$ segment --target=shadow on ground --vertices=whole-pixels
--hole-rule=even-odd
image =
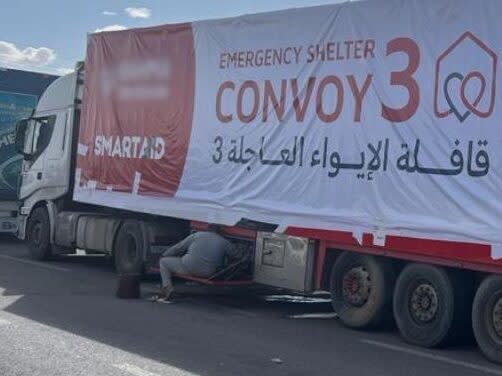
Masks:
[[[262,289],[209,288],[192,285],[179,286],[179,294],[175,303],[166,305],[140,300],[124,301],[114,297],[116,279],[111,261],[101,256],[66,256],[43,265],[56,267],[62,270],[53,270],[33,265],[25,265],[16,261],[0,259],[0,288],[4,289],[3,295],[19,295],[19,299],[4,309],[4,311],[132,353],[200,375],[253,375],[280,374],[297,375],[329,373],[330,367],[325,358],[327,351],[340,346],[336,337],[350,336],[350,332],[339,327],[335,320],[294,320],[288,316],[332,312],[329,302],[321,298],[308,302],[286,298],[270,298],[270,292]],[[0,254],[29,261],[26,250],[21,243],[11,238],[0,238]],[[156,291],[156,280],[142,284],[144,293]],[[269,360],[276,357],[289,360],[279,367]],[[343,354],[351,347],[344,345]]]

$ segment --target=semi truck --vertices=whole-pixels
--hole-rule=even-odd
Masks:
[[[17,152],[14,144],[16,123],[23,118],[29,117],[36,106],[39,97],[49,84],[53,82],[58,76],[48,74],[5,68],[0,68],[0,233],[17,233],[17,215],[19,204],[17,197],[18,178],[21,170],[22,158]]]
[[[138,273],[154,270],[160,253],[192,232],[207,229],[210,224],[219,225],[223,235],[247,251],[246,258],[230,261],[214,276],[204,279],[186,276],[207,284],[260,284],[308,294],[318,290],[329,291],[340,322],[353,329],[379,328],[394,320],[406,342],[423,347],[445,346],[473,334],[482,352],[491,360],[502,364],[502,202],[500,198],[502,155],[499,55],[502,44],[500,1],[390,0],[383,2],[364,1],[288,10],[231,18],[100,33],[88,35],[86,61],[76,71],[55,81],[44,92],[33,115],[17,123],[16,146],[24,156],[20,194],[19,238],[26,239],[32,257],[40,260],[81,249],[113,255],[118,273]]]

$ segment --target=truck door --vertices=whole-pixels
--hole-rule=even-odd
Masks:
[[[44,188],[54,188],[67,187],[68,183],[70,170],[69,165],[70,160],[68,157],[69,150],[71,147],[71,136],[70,132],[71,126],[71,110],[58,112],[56,120],[53,129],[50,143],[45,151],[45,170],[43,174]]]
[[[46,159],[46,155],[45,151],[51,142],[51,139],[56,121],[57,117],[55,114],[30,119],[26,131],[24,153],[25,151],[25,160],[23,164],[21,175],[20,197],[22,200],[43,186]]]

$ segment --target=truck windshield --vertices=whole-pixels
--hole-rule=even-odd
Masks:
[[[51,116],[36,118],[31,119],[28,126],[25,147],[25,151],[32,156],[31,160],[35,160],[49,144],[52,134],[56,118],[56,115],[51,115]]]

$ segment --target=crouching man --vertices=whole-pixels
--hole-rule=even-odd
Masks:
[[[225,256],[235,257],[237,251],[230,241],[218,234],[218,227],[215,225],[210,225],[207,231],[194,233],[164,252],[159,262],[162,281],[162,288],[161,297],[167,300],[171,297],[174,290],[172,279],[172,274],[192,275],[196,277],[207,278],[211,276],[224,264]]]

